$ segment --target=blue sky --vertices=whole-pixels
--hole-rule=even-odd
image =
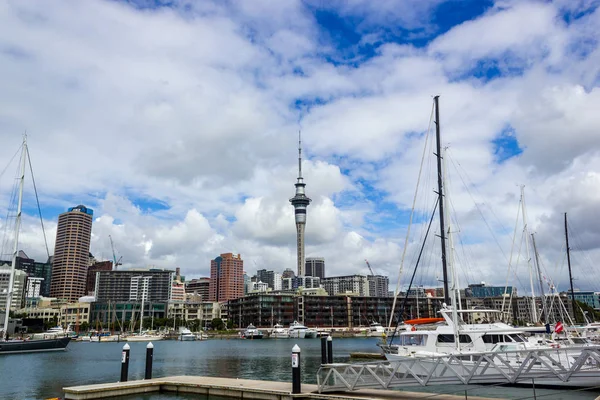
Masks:
[[[595,210],[599,161],[598,123],[600,60],[597,38],[600,15],[597,1],[442,1],[323,1],[256,2],[114,1],[96,0],[67,7],[60,3],[42,10],[21,3],[9,5],[0,15],[0,73],[6,77],[0,95],[0,159],[8,160],[19,146],[21,133],[27,130],[40,198],[51,238],[58,213],[81,202],[95,210],[92,253],[109,255],[111,234],[126,266],[180,266],[187,276],[207,275],[209,261],[222,252],[240,252],[249,265],[282,270],[295,264],[293,211],[288,201],[295,191],[297,131],[302,130],[306,156],[303,166],[308,195],[313,199],[308,211],[307,256],[325,256],[330,273],[366,273],[365,258],[396,281],[426,137],[428,142],[407,258],[413,259],[433,203],[436,182],[430,125],[432,96],[440,94],[442,139],[469,177],[468,187],[449,172],[449,188],[458,243],[462,242],[469,260],[461,267],[467,280],[502,281],[493,271],[507,268],[504,256],[511,248],[513,225],[519,201],[519,185],[527,186],[529,227],[537,233],[548,273],[565,282],[561,260],[560,215],[568,210],[586,248],[582,261],[597,254],[599,232],[587,216]],[[43,253],[35,221],[35,204],[28,196],[22,245],[28,254]],[[431,246],[424,283],[435,284],[436,248]],[[0,180],[0,215],[4,214],[11,181]],[[527,267],[513,267],[510,273],[522,281]],[[590,268],[587,261],[581,267],[581,275]]]

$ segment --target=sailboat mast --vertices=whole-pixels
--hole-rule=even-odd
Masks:
[[[448,284],[448,278],[446,254],[445,231],[444,208],[443,194],[442,171],[441,141],[439,111],[439,96],[434,96],[435,112],[436,140],[437,174],[438,172],[438,199],[439,211],[440,227],[441,249],[441,253],[443,272],[444,300],[446,304],[450,304],[450,300]]]
[[[538,322],[537,306],[535,297],[535,293],[533,281],[533,273],[531,265],[531,260],[528,236],[528,228],[526,214],[526,210],[524,192],[524,186],[521,186],[521,200],[522,212],[524,227],[524,238],[526,246],[527,265],[528,265],[530,280],[531,296],[532,310],[531,308],[532,322],[534,323]]]
[[[574,295],[573,281],[571,265],[570,254],[569,240],[568,231],[567,214],[565,211],[564,218],[565,233],[566,245],[567,257],[569,276],[571,294],[571,298],[573,314],[576,321],[578,319],[575,316],[575,309],[576,305]]]
[[[538,273],[538,277],[542,302],[542,317],[543,319],[545,315],[546,301],[545,294],[543,286],[543,282],[540,264],[539,259],[539,253],[538,253],[534,235],[533,232],[531,235],[533,248],[535,257],[537,273]]]
[[[21,220],[23,194],[25,170],[27,154],[27,138],[25,134],[23,138],[20,173],[19,184],[19,190],[17,210],[15,225],[15,232],[12,262],[6,299],[5,315],[4,322],[4,337],[8,339],[8,327],[10,311],[10,308],[14,291],[13,289],[16,264],[19,243],[18,243]]]

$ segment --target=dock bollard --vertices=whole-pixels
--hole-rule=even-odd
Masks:
[[[154,347],[151,341],[147,346],[146,349],[146,357],[145,374],[145,378],[143,379],[152,379],[152,375],[153,353],[153,349]]]
[[[292,349],[292,394],[297,394],[301,393],[301,383],[300,362],[300,357],[301,349],[296,343]]]
[[[321,338],[321,364],[327,364],[327,337],[323,336]]]
[[[121,377],[120,382],[126,382],[128,379],[128,372],[130,353],[130,346],[126,343],[123,347],[121,362]]]
[[[329,336],[327,338],[327,350],[328,364],[332,364],[333,362],[333,357],[332,342],[332,338],[333,337]]]

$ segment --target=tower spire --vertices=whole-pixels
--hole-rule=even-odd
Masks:
[[[298,153],[299,153],[298,160],[298,171],[299,169],[298,179],[299,183],[302,178],[302,149],[301,134],[301,130],[299,130]]]
[[[305,229],[307,208],[311,201],[312,200],[305,195],[305,188],[306,184],[303,182],[302,171],[302,150],[301,131],[299,131],[298,138],[298,174],[297,183],[295,184],[296,190],[295,196],[289,200],[295,210],[295,219],[297,234],[297,270],[298,276],[305,276],[305,270],[304,233]]]

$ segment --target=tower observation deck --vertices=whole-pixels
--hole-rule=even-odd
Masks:
[[[311,201],[312,200],[305,195],[305,185],[302,175],[302,154],[301,137],[299,132],[298,163],[298,169],[299,171],[297,181],[295,185],[296,189],[295,196],[289,200],[295,210],[295,219],[297,236],[296,240],[297,248],[297,272],[298,276],[305,276],[305,246],[304,235],[305,229],[307,208]]]

